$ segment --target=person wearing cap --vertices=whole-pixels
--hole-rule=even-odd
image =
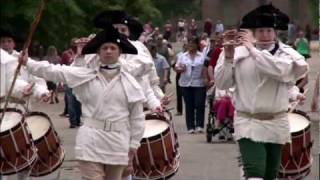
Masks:
[[[234,97],[235,107],[236,113],[234,122],[235,138],[239,145],[240,152],[242,159],[245,178],[249,180],[271,180],[276,179],[280,166],[282,148],[284,144],[291,141],[287,112],[289,100],[289,96],[288,92],[293,86],[296,80],[308,72],[308,65],[302,56],[289,46],[284,44],[277,39],[276,34],[276,30],[286,30],[289,20],[288,16],[283,13],[271,4],[263,5],[253,10],[243,17],[240,32],[238,32],[240,46],[234,47],[238,44],[225,42],[223,50],[216,65],[214,74],[216,86],[220,89],[227,89],[235,86]]]
[[[83,179],[90,179],[101,180],[106,179],[119,180],[125,167],[132,163],[132,159],[135,152],[140,145],[144,130],[144,115],[142,105],[144,99],[144,95],[140,86],[134,78],[124,70],[119,62],[120,53],[137,54],[137,49],[123,36],[119,32],[111,26],[100,32],[83,47],[82,54],[93,54],[97,53],[99,57],[99,66],[95,68],[79,67],[49,64],[45,61],[37,62],[23,57],[22,62],[31,73],[52,81],[65,83],[72,88],[75,95],[82,104],[82,108],[84,123],[80,128],[76,137],[75,156],[79,162],[79,166]]]
[[[157,98],[161,100],[163,104],[169,104],[168,98],[162,91],[159,86],[159,78],[156,71],[155,65],[153,61],[152,57],[147,47],[142,43],[138,39],[143,31],[142,25],[134,18],[123,11],[119,11],[115,10],[116,11],[104,11],[100,13],[94,18],[93,22],[97,28],[104,28],[105,25],[111,24],[121,33],[127,36],[129,41],[136,47],[138,51],[138,55],[134,55],[124,54],[121,55],[121,62],[128,71],[135,77],[141,78],[142,76],[146,76],[154,93]]]
[[[0,48],[4,51],[10,55],[17,65],[18,59],[20,55],[20,52],[16,51],[15,48],[16,46],[15,39],[20,39],[10,31],[5,29],[0,29]],[[31,75],[29,73],[25,67],[21,67],[20,71],[19,78],[29,83],[29,85],[37,95],[38,99],[42,96],[45,97],[45,95],[49,95],[49,93],[45,80]],[[31,101],[28,101],[28,108],[32,108],[31,105]]]

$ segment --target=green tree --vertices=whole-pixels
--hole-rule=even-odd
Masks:
[[[68,45],[71,38],[76,37],[87,36],[92,33],[99,31],[93,27],[92,20],[96,14],[103,10],[112,10],[110,9],[124,10],[139,17],[141,20],[157,18],[161,18],[161,12],[152,4],[150,0],[94,0],[90,1],[84,0],[47,0],[45,8],[41,19],[34,36],[33,41],[37,41],[46,46],[53,44],[60,50],[64,49]],[[40,1],[30,0],[1,0],[0,15],[1,27],[8,29],[24,38],[25,38],[29,30],[30,24],[34,20],[36,11]]]

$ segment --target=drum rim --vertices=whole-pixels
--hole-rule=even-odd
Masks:
[[[57,133],[56,132],[52,127],[53,126],[50,118],[48,115],[42,112],[36,111],[32,111],[34,112],[30,112],[24,117],[27,118],[30,116],[39,115],[37,116],[42,116],[46,117],[49,121],[50,126],[49,128],[44,135],[37,139],[33,139],[32,137],[32,141],[33,140],[35,144],[38,144],[40,140],[41,141],[45,136],[46,138],[51,131],[52,129],[53,133]],[[30,128],[29,129],[32,136],[32,132]],[[27,120],[25,120],[27,125],[28,125],[27,122]]]
[[[153,119],[167,122],[169,122],[167,118],[163,115],[155,113],[150,113],[145,115],[145,120],[155,120]]]
[[[306,112],[299,110],[296,109],[291,112],[294,113],[295,113],[303,116],[309,120],[310,122],[310,117]]]
[[[21,110],[20,110],[16,108],[7,108],[7,112],[16,112],[20,114],[21,116],[22,117],[20,122],[23,124],[21,125],[25,125],[25,117]],[[17,123],[16,125],[11,128],[6,130],[2,132],[0,130],[0,138],[4,137],[4,136],[8,135],[10,130],[13,131],[17,130],[20,126],[19,125],[20,123]],[[4,111],[3,110],[1,107],[0,112],[0,113]]]
[[[160,120],[165,120],[169,122],[173,121],[172,120],[172,113],[168,110],[167,110],[162,113],[164,114],[156,112],[152,112],[148,110],[149,111],[144,111],[145,115],[145,119],[147,120],[150,119],[146,117],[150,116],[154,116],[164,118],[162,119]],[[167,118],[165,114],[167,114],[168,118]]]
[[[300,135],[304,133],[302,132],[306,132],[310,131],[311,125],[310,117],[307,115],[308,114],[300,110],[295,110],[291,113],[293,114],[297,114],[300,115],[304,117],[308,120],[309,123],[308,126],[305,127],[307,128],[294,132],[291,133],[290,131],[291,136],[294,136],[295,137]]]
[[[148,139],[149,141],[153,141],[159,139],[159,137],[167,135],[169,132],[170,134],[170,128],[171,128],[169,123],[167,122],[165,123],[168,123],[168,127],[162,132],[153,136],[148,137],[144,138],[141,139],[141,143],[145,143],[147,140]]]

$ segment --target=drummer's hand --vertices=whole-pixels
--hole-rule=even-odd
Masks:
[[[128,165],[123,172],[122,177],[124,177],[128,176],[133,173],[133,160],[134,156],[137,151],[136,149],[130,148],[128,154],[129,160]]]
[[[41,100],[44,102],[48,102],[50,100],[51,92],[47,93],[45,93],[41,95]]]
[[[299,103],[299,105],[303,105],[306,99],[306,96],[300,93],[297,95],[297,99]]]
[[[126,167],[123,172],[122,174],[122,178],[124,178],[132,174],[133,172],[133,168],[132,164],[130,164],[127,166]]]
[[[160,106],[157,107],[151,111],[158,113],[163,113],[164,112],[164,108]]]
[[[28,60],[28,49],[26,49],[25,53],[21,53],[20,57],[18,58],[19,62],[23,65],[26,65]]]
[[[25,86],[22,92],[23,96],[25,97],[29,96],[34,92],[32,92],[34,84],[27,84],[29,85]]]
[[[161,99],[161,104],[164,105],[168,105],[171,101],[170,97],[166,95],[162,97],[164,98]]]

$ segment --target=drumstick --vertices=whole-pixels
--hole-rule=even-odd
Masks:
[[[173,93],[169,93],[165,95],[165,96],[169,98],[173,97]]]
[[[289,113],[292,113],[293,111],[300,102],[302,100],[299,99],[295,102],[294,102],[292,107],[289,111]],[[308,89],[306,89],[303,94],[305,96],[308,91]]]
[[[23,55],[18,58],[19,62],[16,68],[12,82],[6,97],[6,100],[3,109],[3,113],[1,114],[0,121],[0,128],[3,119],[9,102],[9,98],[11,95],[13,91],[13,89],[22,65],[22,61],[20,61],[22,57],[27,51],[27,50],[29,47],[33,36],[37,26],[39,22],[42,15],[43,10],[45,5],[44,0],[42,0],[38,8],[36,16],[34,20],[31,25],[29,34],[28,35],[25,43],[24,43],[21,55]]]
[[[29,95],[26,103],[26,106],[24,107],[26,111],[27,114],[29,111],[29,109],[30,97]],[[33,83],[32,81],[30,89],[33,89],[35,85],[34,81]]]
[[[171,108],[165,108],[166,111],[170,111],[174,109],[174,107],[169,107]]]

